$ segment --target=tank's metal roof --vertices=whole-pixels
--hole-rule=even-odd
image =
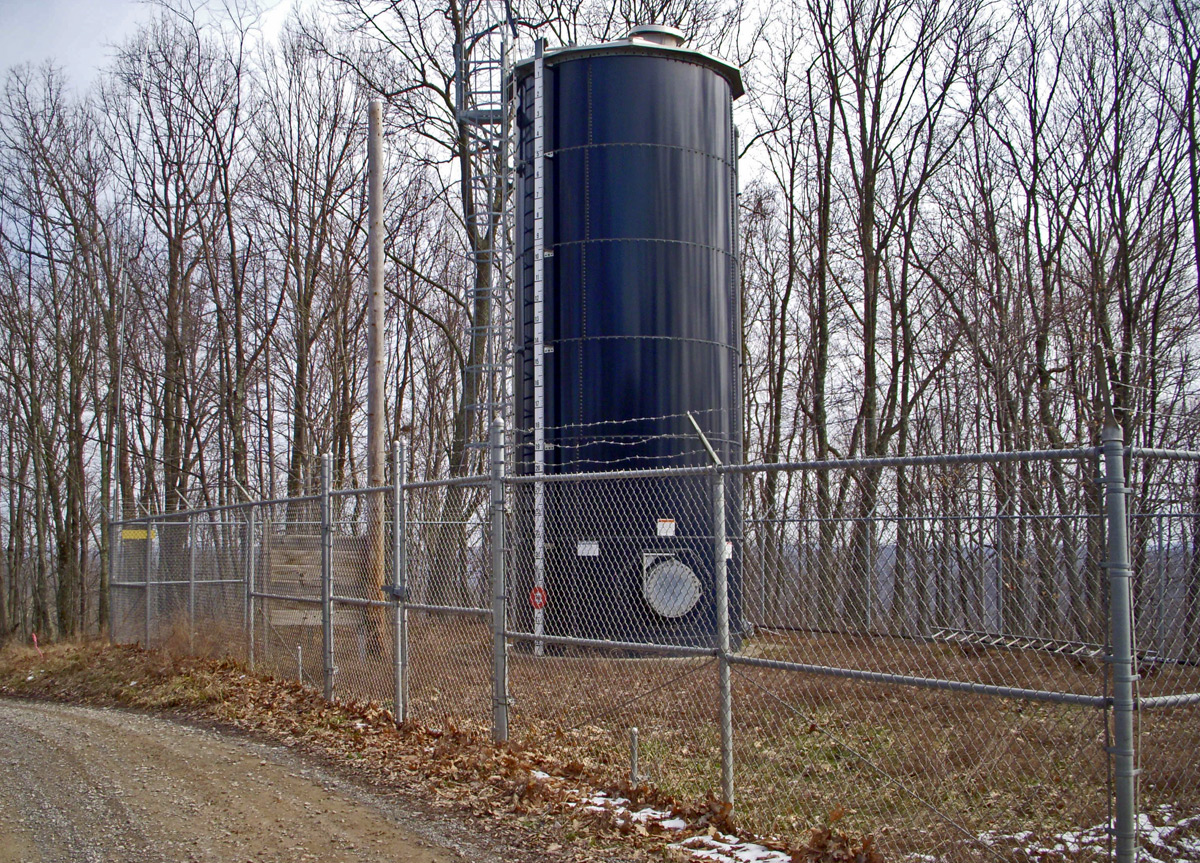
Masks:
[[[733,100],[738,98],[745,93],[739,68],[717,57],[685,47],[676,47],[638,37],[641,31],[651,28],[633,28],[625,39],[600,44],[579,46],[572,45],[546,49],[543,56],[547,65],[587,56],[622,55],[630,54],[667,57],[704,66],[718,73],[729,82]],[[528,57],[514,63],[514,74],[519,80],[532,73],[534,57]],[[665,31],[670,28],[655,28]]]

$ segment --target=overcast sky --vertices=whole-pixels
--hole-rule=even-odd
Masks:
[[[110,57],[113,44],[120,42],[139,20],[148,16],[151,9],[136,0],[0,0],[0,67],[5,71],[13,65],[29,62],[37,64],[49,59],[64,68],[70,81],[77,86],[86,87]]]
[[[13,65],[29,62],[37,64],[49,59],[64,68],[71,83],[81,88],[87,87],[111,57],[114,45],[121,42],[137,23],[153,14],[153,8],[138,0],[0,0],[0,77]],[[276,30],[293,3],[289,0],[261,0],[260,7],[270,10],[263,23],[268,32]]]

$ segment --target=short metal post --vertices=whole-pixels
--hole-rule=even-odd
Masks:
[[[1124,445],[1122,431],[1118,426],[1106,426],[1102,435],[1105,466],[1105,495],[1107,522],[1107,567],[1109,587],[1111,656],[1113,688],[1112,710],[1113,745],[1110,751],[1113,770],[1115,803],[1112,833],[1116,840],[1116,863],[1133,863],[1137,855],[1136,769],[1134,727],[1134,684],[1137,678],[1132,646],[1133,612],[1131,601],[1131,570],[1129,558],[1124,472]]]
[[[330,492],[331,488],[331,458],[326,453],[321,460],[320,511],[321,549],[321,590],[323,666],[323,694],[326,700],[332,700],[334,684],[334,661],[332,607],[332,520]]]
[[[636,726],[630,728],[630,785],[632,789],[636,789],[640,781],[639,774],[638,754],[639,744],[639,730]]]
[[[395,718],[397,725],[405,723],[408,717],[408,655],[406,547],[405,543],[406,523],[405,501],[404,497],[405,463],[404,443],[397,441],[393,455],[393,595],[395,602],[395,614],[394,629],[395,641],[394,650],[395,690],[394,694]]]
[[[145,523],[145,553],[144,568],[145,590],[145,647],[150,649],[151,643],[152,621],[152,565],[151,548],[152,520],[147,516]]]
[[[509,701],[508,696],[506,624],[506,597],[504,499],[504,423],[496,419],[491,428],[491,543],[493,652],[493,739],[499,743],[508,740]]]
[[[250,670],[254,671],[255,661],[254,594],[255,580],[255,562],[256,558],[255,535],[256,510],[254,506],[250,506],[247,511],[246,524],[245,565],[245,594],[244,609],[247,644],[247,657]]]
[[[732,805],[734,800],[731,670],[729,661],[730,649],[730,632],[727,575],[728,553],[726,543],[726,524],[724,475],[715,467],[712,476],[714,580],[719,667],[721,795],[722,802]]]
[[[188,629],[189,653],[194,653],[195,615],[196,569],[196,544],[197,536],[195,526],[195,515],[189,515],[187,523],[189,552],[188,565]]]

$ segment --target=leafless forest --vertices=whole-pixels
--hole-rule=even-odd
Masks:
[[[474,471],[481,451],[467,447],[478,327],[493,310],[473,300],[480,219],[499,193],[472,181],[480,169],[456,110],[455,54],[469,55],[481,10],[474,0],[435,5],[419,0],[334,0],[300,11],[269,39],[245,5],[165,6],[120,45],[96,82],[82,91],[52,65],[8,69],[0,96],[0,500],[0,633],[75,634],[107,625],[104,554],[112,539],[106,518],[313,492],[320,453],[332,453],[335,484],[362,484],[366,377],[366,102],[387,100],[388,413],[391,437],[407,435],[411,479]],[[742,65],[749,95],[739,101],[746,461],[771,462],[844,457],[1095,445],[1107,404],[1135,446],[1200,448],[1200,149],[1200,5],[1192,0],[784,0],[632,0],[574,3],[514,2],[521,54],[538,34],[557,44],[619,39],[634,22],[674,24],[699,47]],[[899,473],[886,491],[871,475],[851,493],[828,476],[770,472],[746,490],[747,515],[852,516],[872,512],[884,492],[899,516],[909,500],[954,495],[946,480]],[[1100,511],[1084,464],[1075,474],[1057,464],[1042,475],[998,465],[989,493],[1006,512]],[[1131,509],[1167,494],[1184,513],[1200,508],[1200,474],[1156,478],[1154,459],[1137,460]]]

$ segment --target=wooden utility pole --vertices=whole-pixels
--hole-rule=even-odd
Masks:
[[[384,312],[383,239],[382,160],[382,100],[371,100],[369,108],[368,175],[368,273],[369,295],[368,326],[368,486],[381,487],[385,482],[386,450],[384,408]]]
[[[370,488],[381,488],[385,483],[386,459],[384,377],[384,347],[383,202],[382,176],[383,170],[382,100],[371,100],[369,107],[368,140],[368,372],[368,434],[367,481]],[[369,494],[365,557],[368,599],[378,599],[385,580],[385,557],[384,526],[386,495],[382,491]],[[367,640],[373,649],[382,646],[382,617],[364,608]]]

